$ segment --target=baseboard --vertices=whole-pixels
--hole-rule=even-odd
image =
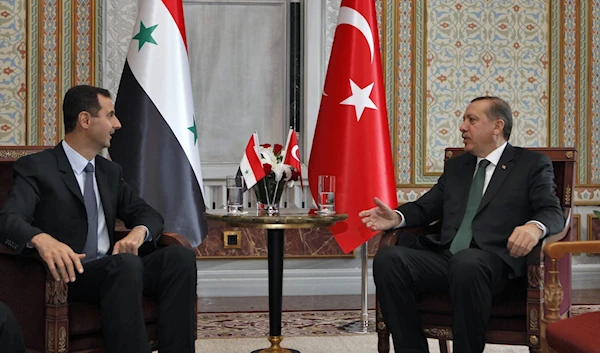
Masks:
[[[287,296],[292,295],[304,296],[327,295],[359,295],[361,291],[361,269],[351,268],[353,269],[316,269],[310,270],[304,269],[298,270],[290,269],[284,271],[283,288],[283,294]],[[198,295],[203,297],[268,296],[268,270],[219,270],[217,271],[198,271]],[[577,265],[573,268],[572,289],[581,289],[600,288],[600,264],[593,264],[589,265]],[[375,293],[375,288],[370,268],[367,281],[369,294]]]
[[[361,294],[361,273],[359,269],[324,269],[304,270],[284,270],[283,287],[283,294],[287,296],[292,295],[308,296],[321,295]],[[224,271],[198,271],[198,295],[202,297],[226,297],[249,296],[268,296],[268,270],[226,270]],[[368,293],[375,293],[375,286],[369,269],[368,284]]]
[[[579,264],[574,266],[572,271],[572,289],[595,289],[600,288],[600,264]]]

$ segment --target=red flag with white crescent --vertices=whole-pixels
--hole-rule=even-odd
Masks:
[[[319,175],[336,175],[335,213],[348,213],[348,219],[335,225],[330,228],[342,250],[347,253],[376,235],[362,224],[358,214],[362,210],[374,207],[373,197],[378,197],[392,208],[397,207],[397,202],[385,97],[375,5],[375,1],[353,0],[342,0],[325,82],[308,168],[312,196],[317,200],[317,180]]]
[[[290,128],[285,148],[285,155],[283,163],[295,168],[298,173],[301,186],[303,187],[303,184],[301,170],[300,153],[299,149],[297,136],[294,130]]]

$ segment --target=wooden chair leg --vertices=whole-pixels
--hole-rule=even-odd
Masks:
[[[389,353],[390,349],[390,335],[386,327],[385,329],[381,330],[377,329],[378,337],[378,353]]]
[[[438,339],[440,351],[442,353],[451,353],[450,342],[447,340]]]
[[[388,329],[383,319],[383,315],[382,315],[378,300],[376,298],[376,329],[378,336],[378,353],[389,353],[390,349],[390,334]]]

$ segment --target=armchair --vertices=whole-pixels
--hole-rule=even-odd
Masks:
[[[543,324],[542,339],[546,341],[550,352],[565,353],[583,353],[600,352],[600,337],[597,332],[600,327],[600,312],[592,312],[561,320],[557,308],[563,297],[563,292],[559,278],[558,260],[568,254],[582,252],[600,254],[600,241],[578,241],[576,242],[569,242],[551,243],[544,246],[544,254],[550,259],[550,278],[545,289],[545,295],[547,299],[548,311]]]
[[[541,241],[526,258],[527,277],[511,281],[501,296],[502,301],[494,303],[485,342],[491,343],[529,346],[530,352],[540,352],[544,349],[541,338],[542,322],[544,315],[544,279],[550,275],[544,271],[545,267]],[[545,238],[545,243],[571,239],[571,213],[576,153],[574,148],[531,148],[549,156],[553,163],[557,195],[560,200],[566,220],[565,226],[562,232]],[[426,337],[437,339],[442,353],[450,352],[449,340],[452,340],[452,304],[449,296],[442,293],[428,293],[421,296],[419,303],[422,328]],[[561,280],[567,290],[563,300],[556,301],[556,315],[566,314],[570,308],[571,269],[571,256],[566,256],[556,263],[561,269]],[[378,300],[376,306],[376,329],[378,333],[378,353],[388,353],[390,349],[390,333],[384,322]],[[416,234],[432,234],[434,230],[423,228],[392,230],[384,232],[379,243],[379,249],[397,244],[399,234],[406,231]],[[445,161],[465,153],[462,148],[447,148],[445,152]]]
[[[28,258],[17,255],[5,246],[0,245],[0,277],[2,281],[0,288],[0,300],[6,303],[14,312],[24,338],[28,352],[76,352],[97,353],[106,352],[101,330],[101,324],[99,306],[91,303],[68,303],[68,285],[54,280],[41,258]],[[13,164],[18,158],[52,147],[34,146],[7,147],[0,147],[0,207],[3,206],[9,189],[12,184]],[[143,307],[146,328],[152,347],[157,345],[157,305],[151,298],[144,298]],[[173,233],[163,233],[159,241],[159,246],[180,245],[192,249],[190,243],[183,236]],[[127,234],[127,230],[118,230],[115,237],[122,238]]]

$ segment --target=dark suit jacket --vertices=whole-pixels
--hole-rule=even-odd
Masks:
[[[21,158],[14,163],[14,182],[0,215],[0,242],[16,252],[21,253],[34,235],[44,232],[70,246],[75,252],[82,253],[87,235],[87,219],[83,197],[71,166],[67,158],[61,142],[54,148]],[[95,170],[97,183],[110,239],[110,253],[115,242],[115,218],[121,219],[129,229],[139,225],[145,225],[153,237],[154,246],[163,229],[163,220],[160,214],[134,193],[131,188],[122,178],[122,170],[119,165],[98,155],[95,159]]]
[[[482,199],[481,203],[472,223],[472,231],[474,240],[481,249],[497,253],[514,271],[511,277],[523,276],[525,257],[516,258],[510,257],[506,242],[516,226],[522,225],[531,220],[537,220],[546,226],[548,235],[558,233],[563,229],[565,221],[559,200],[555,193],[554,174],[551,160],[542,154],[507,144]],[[432,189],[416,201],[402,205],[398,209],[405,217],[407,227],[425,225],[441,218],[442,224],[440,234],[427,236],[419,239],[421,244],[435,250],[445,249],[449,247],[461,223],[465,211],[469,193],[475,170],[477,158],[469,152],[454,159],[447,161],[444,172]]]

